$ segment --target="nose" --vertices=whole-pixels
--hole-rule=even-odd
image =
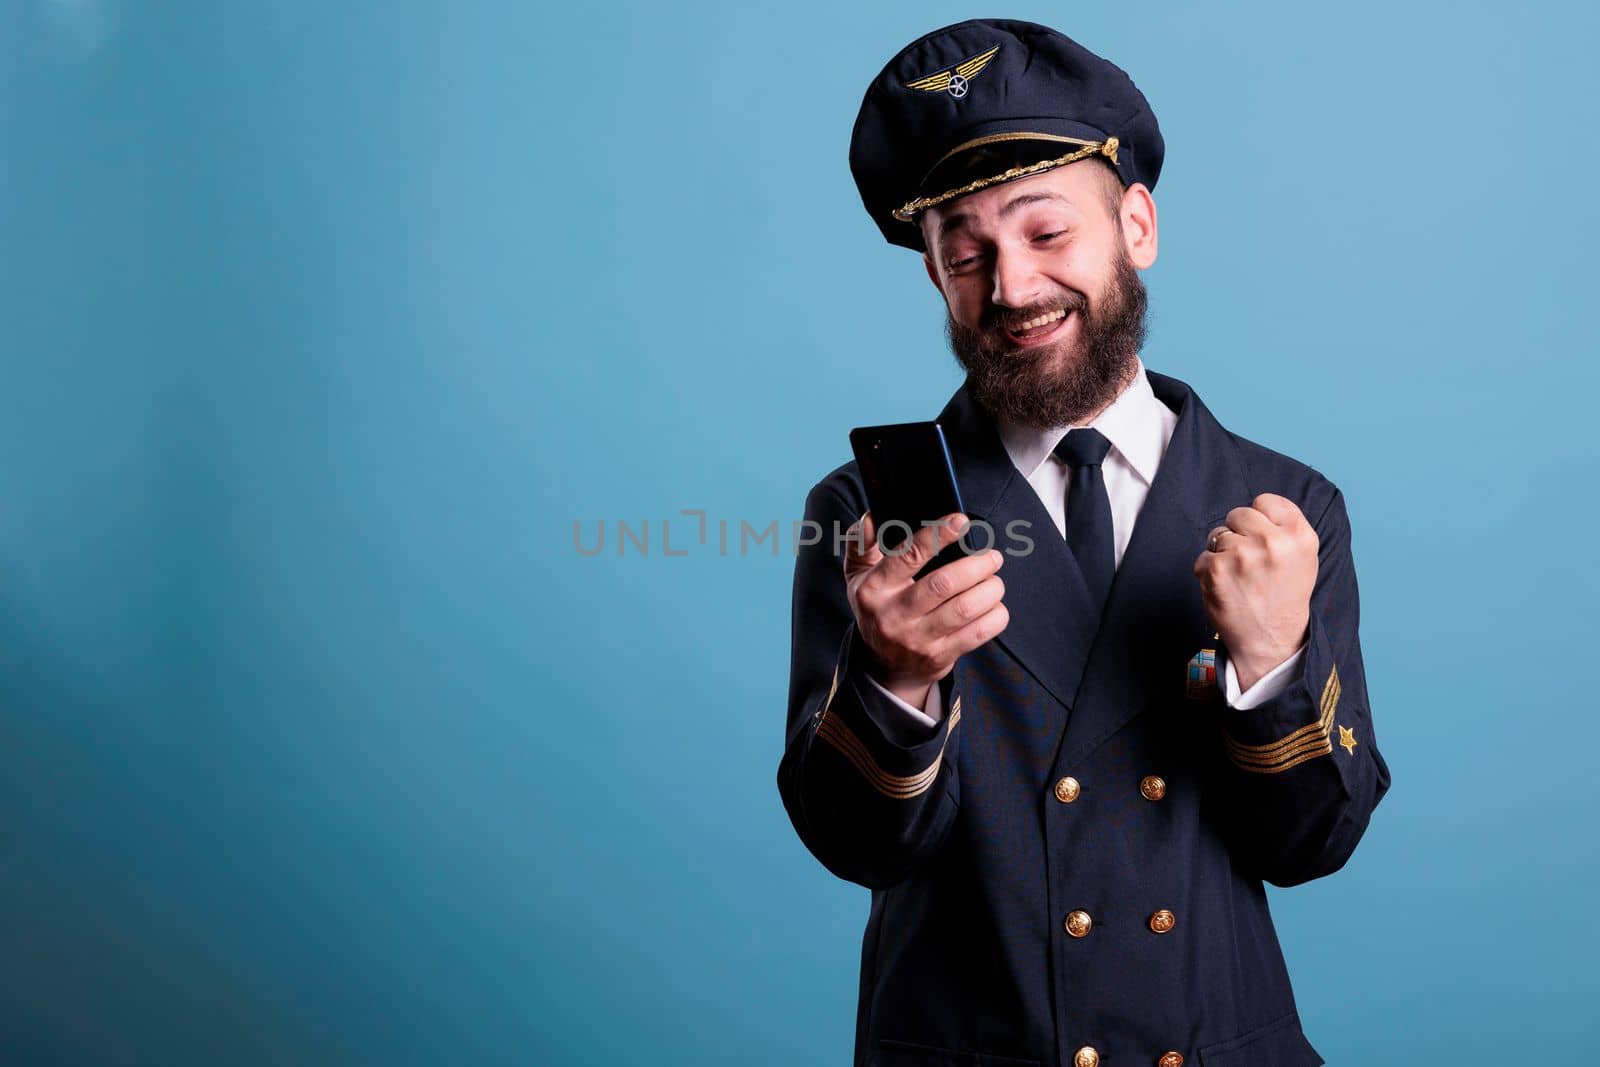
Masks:
[[[1023,251],[1002,247],[995,249],[993,263],[993,287],[990,300],[996,305],[1013,308],[1025,307],[1036,301],[1039,293],[1039,277],[1029,256]]]

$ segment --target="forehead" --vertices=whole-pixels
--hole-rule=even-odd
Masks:
[[[1093,173],[1087,168],[1067,165],[970,193],[926,210],[921,221],[926,235],[934,242],[965,232],[978,232],[999,227],[1022,217],[1025,208],[1042,205],[1087,214],[1090,200],[1096,193]]]

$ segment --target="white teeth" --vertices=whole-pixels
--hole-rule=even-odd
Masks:
[[[1065,315],[1065,309],[1059,309],[1053,312],[1041,315],[1014,328],[1014,332],[1021,333],[1037,328],[1057,320]]]

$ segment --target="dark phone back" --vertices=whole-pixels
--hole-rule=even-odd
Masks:
[[[964,509],[943,429],[936,421],[853,428],[849,435],[882,546],[895,549],[908,537],[922,528],[921,524]],[[935,560],[939,565],[961,554],[958,540]]]

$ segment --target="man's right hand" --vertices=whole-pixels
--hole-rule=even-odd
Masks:
[[[923,707],[930,687],[950,672],[959,656],[980,646],[1004,630],[1010,618],[1001,600],[1005,588],[997,573],[1005,557],[997,548],[960,558],[916,579],[919,569],[967,530],[968,520],[959,512],[944,517],[939,526],[924,526],[888,554],[878,547],[874,523],[869,510],[849,529],[844,570],[849,600],[859,631],[876,660],[869,673],[894,695],[915,707]]]

